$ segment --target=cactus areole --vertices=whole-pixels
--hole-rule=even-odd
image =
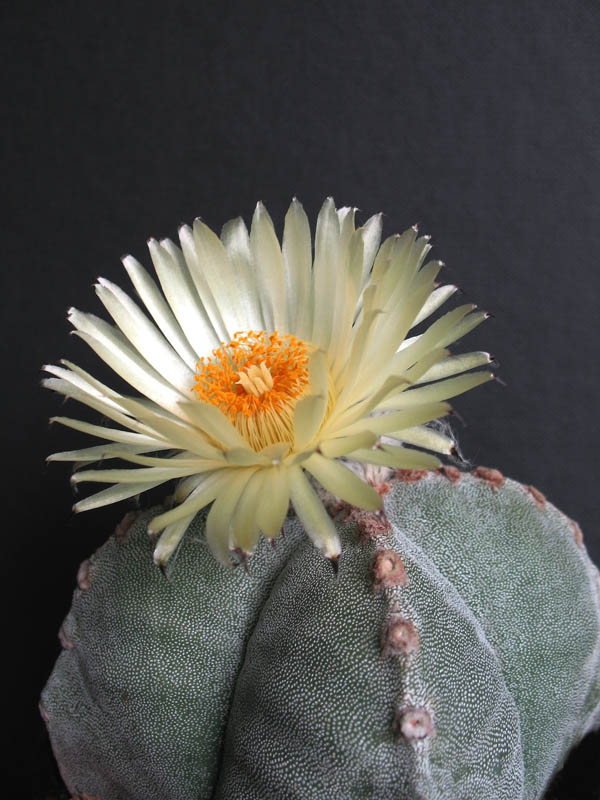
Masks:
[[[42,695],[41,708],[61,772],[71,793],[106,800],[328,800],[332,797],[422,800],[538,799],[573,745],[600,723],[600,577],[586,553],[580,529],[533,487],[506,480],[498,470],[481,467],[466,473],[437,457],[458,461],[453,437],[440,418],[451,412],[448,399],[493,378],[488,352],[450,354],[449,346],[488,316],[469,304],[429,319],[457,289],[435,282],[443,263],[427,260],[430,240],[414,227],[381,243],[381,215],[356,228],[353,208],[337,209],[329,198],[319,212],[313,245],[308,219],[295,199],[286,216],[281,246],[265,208],[259,202],[249,232],[240,218],[225,224],[220,238],[199,220],[180,229],[181,248],[169,240],[148,241],[158,282],[130,255],[123,261],[144,309],[111,282],[99,278],[96,291],[115,324],[71,308],[74,330],[138,395],[120,394],[69,361],[43,368],[52,375],[43,384],[100,412],[110,423],[98,425],[67,417],[53,419],[106,442],[49,457],[79,464],[71,480],[111,484],[74,505],[77,512],[124,500],[176,479],[170,505],[127,515],[104,546],[80,567],[72,607],[59,633],[63,650]]]

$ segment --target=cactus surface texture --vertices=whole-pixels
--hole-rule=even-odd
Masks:
[[[289,515],[275,547],[263,540],[249,562],[249,572],[219,565],[203,542],[204,513],[198,514],[166,579],[152,561],[153,544],[145,531],[150,512],[142,514],[127,531],[123,527],[80,568],[73,605],[61,629],[62,652],[42,696],[42,710],[60,768],[70,791],[107,800],[304,800],[376,798],[380,800],[514,800],[539,798],[572,747],[600,722],[600,575],[587,556],[578,527],[536,491],[483,468],[468,474],[452,471],[403,475],[382,486],[385,513],[366,513],[341,504],[332,508],[343,544],[338,576],[307,539],[296,517]]]

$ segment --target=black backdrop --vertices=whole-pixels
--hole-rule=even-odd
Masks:
[[[61,412],[59,398],[39,388],[40,366],[65,356],[95,371],[97,360],[81,341],[67,337],[66,307],[102,312],[90,286],[99,274],[127,287],[119,255],[128,251],[145,262],[145,238],[175,235],[177,224],[200,215],[214,228],[239,213],[248,219],[258,198],[264,201],[279,227],[291,196],[297,195],[313,219],[325,195],[361,209],[362,219],[382,209],[388,234],[415,224],[433,236],[434,253],[448,264],[446,278],[495,316],[466,340],[467,349],[489,349],[499,360],[506,387],[489,384],[454,402],[468,425],[457,429],[466,456],[536,486],[582,526],[590,553],[600,563],[597,498],[599,294],[597,260],[600,249],[599,199],[600,6],[594,1],[445,2],[433,0],[247,3],[239,2],[89,3],[14,3],[2,16],[6,94],[2,135],[5,145],[3,297],[4,437],[9,478],[5,479],[4,584],[10,590],[5,624],[16,623],[8,663],[32,677],[14,725],[28,736],[11,765],[22,773],[35,772],[34,798],[62,798],[41,725],[29,712],[58,652],[56,632],[69,604],[77,564],[102,542],[126,509],[113,506],[73,518],[67,467],[43,464],[46,453],[84,445],[85,436],[48,427],[47,417]],[[587,738],[550,792],[552,798],[599,798],[596,768],[600,737]],[[34,621],[23,647],[22,598]]]

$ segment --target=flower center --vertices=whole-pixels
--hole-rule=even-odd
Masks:
[[[198,363],[193,390],[199,398],[220,408],[256,451],[276,442],[293,443],[293,411],[297,402],[308,390],[308,359],[309,345],[291,335],[259,331],[235,332],[232,341],[213,350],[210,358],[201,358]]]

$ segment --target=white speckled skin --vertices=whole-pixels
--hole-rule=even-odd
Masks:
[[[185,540],[168,582],[153,564],[143,515],[123,541],[112,538],[91,558],[88,590],[77,590],[63,629],[65,648],[43,693],[42,703],[56,756],[69,790],[105,800],[318,800],[372,798],[379,800],[520,800],[538,798],[572,746],[600,721],[600,612],[598,573],[576,541],[568,519],[547,502],[541,509],[523,486],[508,480],[498,489],[468,474],[455,483],[433,473],[413,484],[394,481],[384,505],[393,530],[377,540],[360,542],[351,523],[337,522],[344,544],[338,579],[291,516],[275,549],[263,541],[250,561],[250,574],[217,565],[200,538],[205,515],[199,515]],[[407,656],[383,656],[382,634],[388,615],[400,613],[416,626],[421,646]],[[376,550],[393,548],[404,561],[408,584],[375,593],[370,568]],[[415,707],[430,713],[434,734],[408,740],[402,734],[402,714]]]

